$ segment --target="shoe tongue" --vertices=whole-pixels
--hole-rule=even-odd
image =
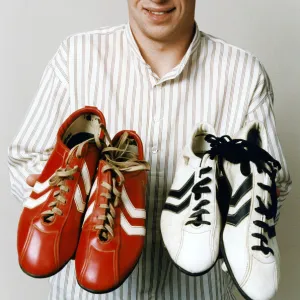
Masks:
[[[136,154],[137,156],[138,154],[138,147],[135,145],[129,145],[127,149],[127,151],[132,152]],[[129,152],[125,152],[124,155],[124,157],[129,157],[131,156],[127,153]]]
[[[215,134],[213,127],[207,123],[199,123],[194,126],[192,133],[189,138],[189,142],[185,146],[183,155],[187,158],[188,158],[189,164],[194,167],[198,167],[201,165],[201,161],[204,159],[207,154],[205,153],[210,149],[210,145],[205,139],[205,137],[209,134]]]
[[[189,158],[189,165],[190,165],[195,168],[201,167],[205,167],[207,165],[207,161],[210,160],[210,155],[207,153],[206,152],[202,158],[200,158],[194,155],[191,155]]]
[[[200,158],[194,154],[190,146],[188,145],[186,145],[183,150],[183,155],[187,160],[188,158],[188,164],[196,168],[200,166],[201,162],[201,158]]]
[[[138,146],[134,143],[135,144],[131,144],[128,146],[128,150],[135,153],[136,154],[138,154]]]
[[[207,163],[208,160],[212,160],[210,158],[210,154],[206,153],[205,153],[202,159],[201,163],[201,167],[204,167]]]
[[[133,156],[129,153],[133,153],[137,155],[138,155],[138,145],[137,147],[136,143],[134,139],[129,139],[129,145],[127,147],[126,152],[124,152],[122,156],[126,158],[129,158]],[[119,149],[125,149],[126,145],[126,144],[121,145],[123,146],[119,146]]]
[[[247,141],[252,144],[259,146],[260,148],[264,148],[264,146],[266,146],[264,142],[262,146],[262,138],[265,140],[265,137],[262,137],[262,136],[263,132],[261,126],[262,125],[257,122],[253,121],[248,123],[236,134],[234,138],[237,139],[242,139]]]

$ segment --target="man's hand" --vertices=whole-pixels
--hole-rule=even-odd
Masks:
[[[26,180],[26,182],[29,186],[33,187],[36,182],[38,179],[40,175],[41,174],[32,174],[28,176]]]
[[[277,199],[280,195],[280,190],[277,188],[276,187]]]

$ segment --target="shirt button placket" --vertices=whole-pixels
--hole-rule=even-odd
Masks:
[[[152,152],[153,154],[157,154],[158,150],[157,146],[153,146],[152,148]]]
[[[154,122],[157,123],[160,121],[160,117],[159,116],[155,116],[154,118]]]
[[[156,134],[158,134],[160,129],[159,130],[161,120],[163,119],[161,116],[162,112],[161,111],[161,101],[163,101],[162,96],[162,85],[156,85],[155,88],[156,89],[158,90],[157,94],[156,92],[157,98],[153,100],[156,102],[156,108],[155,115],[153,118],[153,132]],[[160,141],[156,141],[156,139],[151,150],[152,154],[157,154],[159,151],[159,147],[157,143],[157,142],[160,143]]]

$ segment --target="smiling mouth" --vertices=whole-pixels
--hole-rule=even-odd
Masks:
[[[154,15],[162,15],[170,13],[176,9],[177,8],[173,8],[167,11],[152,11],[145,8],[145,10]]]

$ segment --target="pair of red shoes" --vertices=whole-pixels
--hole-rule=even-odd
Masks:
[[[59,271],[67,264],[69,260],[75,257],[76,275],[80,286],[93,293],[105,293],[113,290],[121,285],[133,270],[141,254],[144,245],[146,212],[145,207],[145,196],[146,192],[148,163],[144,160],[142,143],[135,131],[121,131],[111,140],[106,130],[104,115],[94,107],[87,106],[75,112],[63,123],[58,132],[56,144],[47,163],[33,188],[31,195],[24,203],[24,207],[19,222],[17,244],[20,266],[25,273],[31,276],[41,278],[51,276]]]

